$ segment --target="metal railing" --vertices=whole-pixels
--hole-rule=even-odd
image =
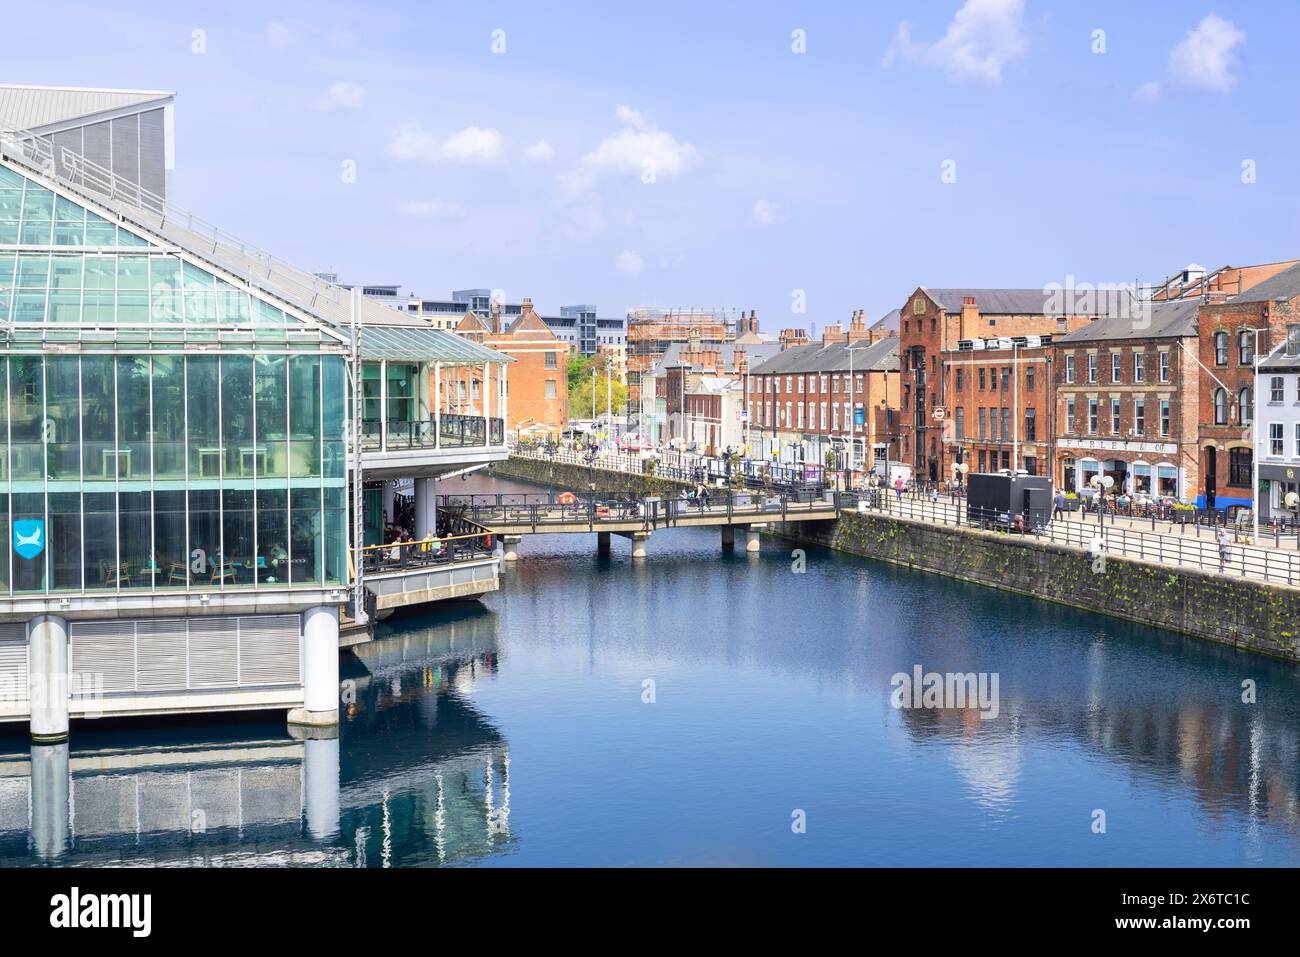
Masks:
[[[361,552],[364,574],[369,575],[427,568],[492,557],[494,545],[493,532],[485,530],[477,533],[363,547],[357,551]]]
[[[1178,526],[1182,534],[1167,534],[1155,530],[1114,524],[1111,519],[1086,521],[1060,516],[1036,528],[1032,523],[1018,523],[1007,511],[970,509],[964,499],[945,496],[899,495],[892,489],[875,489],[856,495],[840,495],[842,506],[940,525],[983,528],[1078,548],[1100,555],[1128,558],[1291,585],[1300,584],[1300,552],[1278,548],[1263,547],[1240,540],[1231,527],[1218,529],[1220,536],[1226,533],[1231,540],[1222,544],[1216,537],[1200,538],[1189,524]]]
[[[486,419],[480,416],[446,413],[439,417],[412,421],[397,419],[384,420],[374,419],[363,420],[361,427],[362,448],[367,451],[381,450],[390,452],[429,449],[477,447],[486,446],[490,435],[492,445],[500,446],[504,445],[504,421],[498,418]]]

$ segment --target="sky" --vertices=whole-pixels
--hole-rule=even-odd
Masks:
[[[530,296],[545,314],[566,304],[593,303],[605,317],[642,305],[755,309],[765,331],[846,321],[860,307],[873,319],[900,305],[916,287],[1039,287],[1052,283],[1157,281],[1193,262],[1210,267],[1300,258],[1294,91],[1300,87],[1300,4],[1252,0],[1149,2],[1014,0],[840,3],[332,3],[50,3],[9,5],[4,83],[169,90],[176,92],[174,199],[206,219],[304,269],[337,272],[343,281],[392,284],[433,299],[460,288],[500,288],[509,302]]]

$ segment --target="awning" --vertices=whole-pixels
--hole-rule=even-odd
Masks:
[[[360,348],[362,360],[392,360],[416,362],[441,362],[451,364],[478,365],[486,363],[502,363],[514,361],[509,355],[448,332],[434,329],[404,326],[361,326],[360,331]]]

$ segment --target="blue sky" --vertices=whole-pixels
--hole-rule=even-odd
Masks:
[[[591,301],[607,316],[640,304],[755,308],[766,330],[844,320],[859,306],[874,317],[899,304],[915,286],[1012,286],[1158,279],[1184,265],[1262,262],[1298,257],[1295,96],[1300,80],[1294,45],[1300,11],[1292,2],[1071,3],[1064,0],[937,0],[921,3],[435,3],[115,4],[115,9],[57,2],[11,5],[4,82],[176,90],[177,199],[200,215],[301,266],[436,297],[469,286],[501,287],[512,302],[529,295],[545,310]],[[355,162],[355,182],[344,182],[344,162]]]

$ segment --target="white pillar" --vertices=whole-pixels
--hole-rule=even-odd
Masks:
[[[634,559],[644,559],[647,555],[647,548],[646,544],[649,536],[649,532],[635,532],[631,534],[632,549],[631,554]]]
[[[32,839],[36,856],[43,861],[53,861],[62,856],[68,847],[70,811],[69,745],[65,742],[59,744],[45,745],[34,743],[31,749],[31,823]]]
[[[340,743],[337,734],[326,737],[311,737],[304,741],[303,775],[306,821],[309,832],[315,840],[324,841],[337,837],[340,829]]]
[[[512,535],[504,535],[500,537],[503,553],[503,560],[506,562],[514,562],[518,560],[518,546],[522,536]]]
[[[28,625],[29,657],[30,732],[33,741],[39,743],[57,743],[67,739],[69,728],[69,653],[67,623],[63,618],[45,615],[33,619]]]
[[[434,412],[435,446],[440,448],[441,437],[440,426],[441,411],[443,399],[442,390],[441,363],[436,361],[434,379]]]
[[[337,725],[339,718],[339,608],[332,606],[316,606],[303,613],[303,648],[304,708],[290,710],[288,719],[291,724],[318,725]]]
[[[415,478],[414,484],[415,526],[413,530],[414,537],[418,539],[425,537],[426,533],[430,531],[436,532],[437,515],[436,510],[436,493],[437,485],[436,480],[429,478]]]
[[[483,404],[483,413],[485,438],[484,445],[486,446],[490,444],[490,391],[490,374],[491,364],[485,362],[484,367],[484,380],[482,392]]]
[[[765,526],[759,525],[749,525],[746,530],[746,551],[752,553],[759,552],[761,547],[760,530]]]
[[[385,480],[383,484],[381,496],[383,516],[385,522],[392,523],[395,519],[395,486],[391,480]]]

